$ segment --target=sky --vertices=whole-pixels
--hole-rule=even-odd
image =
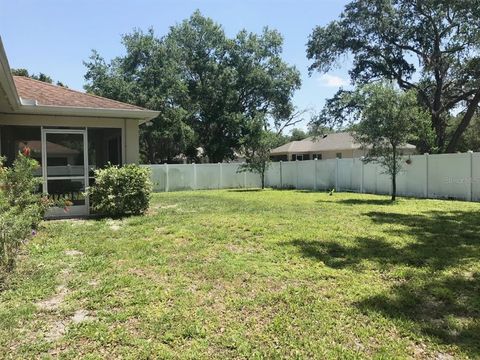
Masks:
[[[326,24],[339,16],[347,0],[170,0],[0,0],[0,32],[11,68],[25,68],[34,73],[42,72],[74,89],[83,91],[85,68],[82,62],[88,59],[92,49],[96,49],[107,60],[122,54],[121,35],[130,32],[135,28],[146,30],[152,26],[158,37],[166,34],[170,27],[187,18],[197,9],[223,26],[228,36],[233,36],[242,29],[258,33],[266,26],[279,31],[284,37],[283,59],[291,65],[295,65],[302,75],[302,88],[295,93],[294,102],[300,109],[309,108],[319,111],[327,98],[331,97],[341,86],[348,86],[348,64],[340,64],[339,68],[327,74],[314,73],[310,76],[307,71],[310,63],[306,57],[306,45],[308,38],[315,26]],[[298,127],[306,128],[306,121]]]

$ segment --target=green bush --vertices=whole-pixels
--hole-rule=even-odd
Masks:
[[[94,211],[102,215],[116,217],[126,215],[134,215],[143,214],[148,208],[152,189],[152,185],[150,179],[150,169],[131,164],[122,167],[112,166],[102,169],[95,170],[95,184],[88,189],[88,194],[90,198],[91,206]]]
[[[3,166],[3,159],[0,159],[0,266],[8,271],[14,267],[15,259],[21,244],[37,227],[42,219],[49,204],[47,199],[38,192],[39,187],[41,183],[41,179],[33,176],[33,172],[39,165],[36,160],[29,158],[27,150],[24,154],[19,154],[12,166],[8,168]]]

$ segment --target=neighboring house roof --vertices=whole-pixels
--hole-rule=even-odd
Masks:
[[[46,143],[47,149],[49,154],[58,155],[58,154],[65,155],[75,155],[80,154],[80,151],[75,149],[69,148],[60,144],[54,143],[47,141]],[[25,147],[29,147],[32,151],[40,153],[42,148],[42,144],[40,140],[31,140],[29,141],[22,141],[18,143],[19,149],[17,150],[21,151]]]
[[[147,109],[132,105],[90,94],[84,93],[63,87],[47,83],[37,80],[22,76],[13,76],[14,81],[18,94],[22,100],[36,101],[37,105],[60,106],[66,106],[91,108],[108,109],[146,110]]]
[[[276,148],[271,151],[271,155],[291,153],[305,153],[329,151],[351,150],[360,149],[361,145],[355,142],[355,141],[351,134],[347,132],[342,132],[340,133],[334,133],[316,138],[311,137],[300,141],[293,141]],[[411,144],[407,144],[401,148],[404,149],[415,149],[416,147]]]

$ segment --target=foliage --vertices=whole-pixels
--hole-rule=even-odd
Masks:
[[[422,143],[422,151],[454,152],[458,147],[460,137],[468,127],[480,101],[480,41],[480,27],[471,25],[480,22],[480,8],[478,0],[445,1],[431,0],[424,1],[404,0],[352,0],[345,8],[339,19],[324,26],[317,27],[311,35],[308,44],[307,57],[313,61],[309,71],[329,72],[345,54],[353,57],[353,66],[349,73],[353,84],[359,85],[382,79],[394,80],[402,90],[416,90],[419,102],[430,114],[430,125],[435,131],[434,144]],[[447,128],[453,125],[452,114],[462,111],[462,118],[451,132],[447,133]],[[343,89],[329,103],[335,102],[344,95]],[[336,120],[323,117],[318,120]]]
[[[21,244],[27,237],[31,233],[32,229],[36,229],[39,223],[43,218],[45,212],[49,204],[46,198],[39,194],[38,189],[42,180],[33,176],[33,171],[39,166],[37,161],[28,157],[30,149],[26,148],[23,153],[18,154],[11,168],[2,167],[2,159],[0,159],[0,182],[1,186],[0,197],[0,267],[9,271],[13,269],[18,251]]]
[[[261,123],[255,126],[243,142],[243,150],[245,155],[246,161],[245,163],[240,165],[238,172],[251,172],[259,174],[261,181],[261,188],[265,189],[265,174],[271,162],[270,157],[270,152],[274,145],[277,139],[276,134],[270,131],[264,130]]]
[[[381,165],[386,173],[391,177],[392,185],[392,202],[396,197],[396,177],[402,168],[401,147],[407,143],[424,123],[428,121],[428,116],[422,109],[417,106],[416,94],[412,91],[406,92],[400,92],[390,84],[372,84],[364,87],[353,95],[358,99],[356,104],[360,104],[360,121],[354,128],[353,136],[366,152],[364,162],[375,162]]]
[[[33,73],[30,74],[27,69],[21,68],[17,69],[11,69],[12,75],[27,77],[36,80],[51,84],[53,83],[53,81],[51,77],[45,74],[40,72],[38,75]],[[66,87],[68,87],[61,82],[57,80],[56,84],[57,86]]]
[[[154,194],[149,215],[115,220],[103,219],[46,222],[42,231],[27,246],[27,255],[18,262],[17,270],[0,295],[0,353],[13,354],[19,359],[41,358],[50,353],[60,358],[123,358],[143,359],[150,357],[181,359],[283,358],[312,359],[478,359],[480,355],[479,313],[480,261],[479,223],[480,203],[469,202],[400,198],[394,204],[385,196],[345,193],[330,196],[323,192],[211,190]],[[36,304],[59,298],[58,310],[47,313]],[[44,337],[58,327],[59,317],[66,331],[47,343]],[[77,312],[87,313],[88,320],[78,323]],[[83,255],[66,255],[73,250]]]
[[[290,140],[293,141],[298,141],[306,139],[309,135],[304,130],[297,128],[293,128],[290,135]]]
[[[300,87],[300,76],[298,70],[285,63],[281,57],[283,39],[278,32],[265,28],[260,35],[241,30],[234,38],[228,38],[220,25],[196,11],[190,18],[172,27],[166,36],[158,39],[151,29],[147,34],[137,30],[123,37],[122,41],[126,49],[126,56],[116,58],[108,65],[96,51],[92,55],[89,62],[85,63],[87,70],[85,77],[88,83],[85,88],[89,92],[161,111],[160,117],[153,121],[153,126],[143,128],[141,132],[142,152],[149,162],[167,160],[175,155],[186,154],[196,156],[194,149],[201,147],[211,163],[234,158],[235,154],[242,146],[242,140],[258,117],[280,129],[285,121],[291,124],[297,121],[292,116],[295,112],[291,101],[294,91]],[[171,139],[169,148],[162,149],[158,144],[166,138]]]
[[[465,152],[469,151],[480,152],[480,113],[473,117],[469,126],[461,136],[457,150],[461,152]],[[455,131],[456,126],[461,122],[462,118],[462,114],[456,116],[451,127],[446,130],[449,132]]]
[[[102,215],[116,217],[126,215],[132,215],[143,214],[148,209],[152,188],[149,169],[132,164],[129,164],[121,167],[113,166],[95,170],[95,183],[87,191],[90,198],[92,209]]]

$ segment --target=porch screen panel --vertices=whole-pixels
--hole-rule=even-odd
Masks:
[[[41,165],[42,161],[41,127],[37,126],[10,126],[0,126],[0,137],[1,149],[0,151],[1,155],[6,157],[6,165],[10,167],[20,151],[21,153],[25,148],[29,148],[30,152],[30,157],[38,161],[40,165]],[[42,176],[41,166],[39,166],[34,173],[35,176]]]

